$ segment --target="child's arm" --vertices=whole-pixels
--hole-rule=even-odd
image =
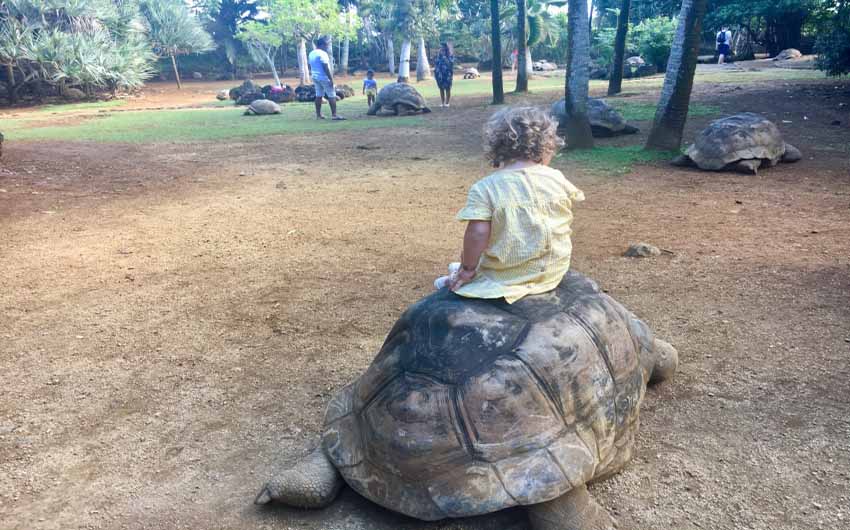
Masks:
[[[491,221],[473,220],[468,222],[464,237],[463,250],[461,258],[461,268],[458,272],[456,277],[451,285],[451,290],[455,291],[465,284],[470,282],[475,277],[481,255],[487,247],[489,243],[491,231]]]

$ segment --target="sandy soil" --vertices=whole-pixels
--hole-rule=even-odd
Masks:
[[[462,227],[452,220],[470,184],[485,174],[477,132],[490,111],[482,98],[465,98],[426,117],[434,126],[323,135],[324,153],[311,138],[282,137],[274,146],[260,140],[182,145],[5,144],[0,169],[0,374],[0,527],[4,529],[392,529],[527,528],[521,510],[471,520],[424,524],[386,512],[346,491],[334,506],[322,512],[255,508],[250,502],[261,484],[274,472],[307,451],[317,440],[324,407],[332,394],[366,367],[401,310],[431,290],[431,282],[458,253]],[[696,99],[732,110],[755,110],[769,115],[805,154],[804,161],[751,176],[703,173],[660,165],[641,166],[624,178],[601,175],[558,164],[589,198],[576,212],[574,263],[679,348],[682,368],[674,381],[650,390],[643,407],[643,426],[634,461],[622,474],[592,489],[626,529],[844,529],[850,525],[850,159],[846,82],[698,88]],[[673,252],[656,259],[636,260],[620,257],[628,243],[647,241]],[[151,105],[185,105],[194,97],[159,85],[150,91]],[[708,120],[695,118],[688,126],[688,138]]]

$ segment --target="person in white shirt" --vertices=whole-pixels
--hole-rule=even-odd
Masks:
[[[716,47],[718,55],[718,64],[724,64],[725,59],[731,55],[731,47],[732,33],[725,25],[716,36]]]
[[[329,45],[329,41],[328,37],[322,36],[317,41],[317,47],[308,55],[308,61],[315,90],[315,106],[317,119],[325,119],[322,113],[322,103],[323,98],[327,98],[332,114],[332,119],[337,121],[346,119],[337,114],[336,95],[330,64],[330,59],[327,52]]]

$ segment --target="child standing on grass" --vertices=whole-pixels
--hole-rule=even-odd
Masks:
[[[367,103],[370,108],[374,104],[377,94],[377,84],[374,78],[374,70],[369,69],[366,74],[367,76],[363,83],[362,93],[367,96]]]
[[[570,267],[572,208],[575,203],[584,200],[584,194],[564,177],[561,172],[548,166],[562,142],[556,133],[557,123],[545,111],[532,107],[504,109],[493,115],[485,126],[484,141],[486,156],[498,170],[473,185],[469,192],[466,205],[457,215],[458,220],[467,222],[460,265],[450,276],[440,278],[435,284],[438,288],[448,286],[457,294],[465,297],[489,299],[502,298],[512,303],[527,295],[550,291],[558,285]]]

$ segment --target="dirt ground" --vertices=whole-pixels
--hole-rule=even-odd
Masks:
[[[321,512],[256,508],[250,503],[264,480],[316,443],[324,408],[332,394],[364,370],[400,312],[431,290],[432,281],[459,252],[462,227],[452,219],[471,183],[486,174],[477,131],[491,111],[484,98],[468,97],[427,116],[429,127],[375,129],[353,133],[329,131],[320,138],[287,136],[223,143],[114,145],[51,142],[5,143],[0,173],[0,529],[16,529],[526,529],[522,511],[515,510],[471,520],[424,524],[381,510],[346,490],[334,506]],[[850,84],[825,81],[697,87],[695,100],[719,106],[726,112],[749,110],[765,113],[804,154],[804,160],[750,176],[681,170],[662,163],[640,166],[623,178],[596,174],[560,161],[556,163],[588,196],[576,212],[573,267],[591,276],[680,350],[681,366],[676,379],[648,391],[635,459],[623,473],[593,488],[594,495],[615,515],[622,529],[847,529],[850,517]],[[188,94],[160,84],[147,91],[145,105],[184,105],[210,96],[213,84],[188,84]],[[620,256],[629,243],[647,241],[673,253],[639,261]],[[686,137],[691,138],[710,118],[691,120]],[[555,95],[537,94],[527,99],[543,104]],[[639,143],[642,136],[599,143]]]

